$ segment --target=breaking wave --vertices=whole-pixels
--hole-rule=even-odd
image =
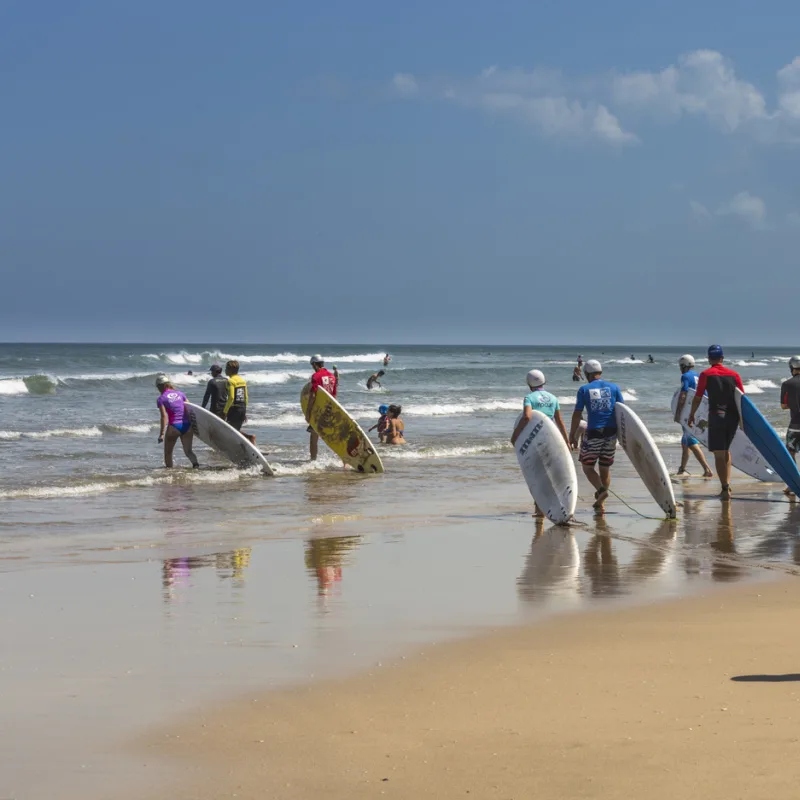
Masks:
[[[4,378],[0,379],[0,395],[18,395],[27,394],[42,395],[53,394],[56,392],[57,380],[47,375],[41,374],[34,375],[20,378]]]
[[[778,387],[773,381],[765,379],[755,379],[744,384],[745,393],[750,394],[760,394],[764,393],[765,389],[777,389]]]
[[[133,357],[161,361],[169,364],[190,366],[204,364],[209,364],[214,361],[238,360],[242,364],[291,364],[308,363],[313,353],[301,354],[287,352],[276,354],[232,354],[216,350],[193,353],[185,351],[171,352],[157,354],[151,353]],[[331,355],[322,354],[328,363],[382,363],[385,353]]]

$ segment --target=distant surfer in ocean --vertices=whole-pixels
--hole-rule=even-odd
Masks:
[[[582,378],[581,373],[581,369],[580,365],[576,365],[573,371],[572,378],[573,382],[581,382]]]
[[[215,363],[208,369],[212,376],[207,383],[206,390],[202,402],[202,408],[208,408],[210,412],[225,420],[225,415],[224,410],[227,403],[228,395],[228,378],[222,375],[223,370],[220,364]]]
[[[580,446],[579,459],[586,477],[595,489],[595,498],[594,509],[601,515],[604,511],[604,505],[609,493],[611,469],[614,462],[617,439],[615,408],[616,403],[624,403],[621,391],[616,384],[602,380],[602,366],[599,361],[592,359],[586,362],[584,368],[587,384],[580,387],[577,393],[576,404],[572,417],[569,439],[572,446],[577,448],[580,425],[584,408],[587,410],[587,428]],[[594,468],[599,461],[599,469]]]
[[[789,366],[792,377],[783,382],[780,389],[781,409],[790,411],[790,420],[785,439],[786,446],[795,461],[797,453],[800,449],[800,356],[795,355],[789,359]],[[785,493],[791,497],[795,496],[787,486]]]
[[[708,392],[708,449],[714,453],[716,470],[721,484],[720,500],[729,501],[731,497],[730,481],[731,465],[730,446],[738,429],[740,419],[735,392],[737,388],[744,393],[744,388],[739,374],[723,365],[724,355],[721,345],[713,345],[708,348],[709,368],[700,374],[687,424],[691,428],[695,426],[695,415],[702,401],[704,393]]]
[[[696,389],[699,377],[695,370],[695,358],[689,354],[681,356],[678,363],[681,374],[681,383],[674,420],[679,423],[688,395],[688,391]],[[698,440],[684,431],[681,441],[682,456],[677,475],[687,475],[687,466],[690,452],[693,454],[704,470],[704,477],[713,477],[713,473],[708,464]]]
[[[384,357],[382,362],[384,367],[388,366],[390,361],[391,361],[391,357],[387,352]]]
[[[369,391],[375,386],[382,389],[382,386],[380,382],[380,378],[384,376],[386,371],[381,370],[376,373],[373,373],[368,379],[366,383],[366,387]]]
[[[305,415],[306,421],[310,422],[311,414],[316,398],[317,389],[324,388],[333,398],[337,396],[338,382],[337,377],[324,367],[324,360],[321,355],[313,355],[310,360],[311,366],[314,371],[310,383],[310,393]],[[318,454],[318,448],[319,436],[309,423],[308,430],[310,436],[309,447],[311,460],[316,461]]]
[[[174,387],[165,375],[161,374],[156,377],[156,387],[160,395],[157,401],[157,406],[160,411],[160,432],[158,443],[164,443],[164,461],[167,468],[173,468],[173,453],[176,442],[180,439],[185,454],[195,469],[200,466],[192,448],[193,436],[191,420],[185,408],[187,398],[185,394]]]
[[[648,355],[648,358],[647,363],[653,364],[654,363],[655,363],[654,359],[652,355]]]

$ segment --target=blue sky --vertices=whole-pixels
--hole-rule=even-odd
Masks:
[[[800,195],[796,179],[800,121],[799,11],[788,3],[485,2],[327,3],[59,2],[0,3],[0,258],[6,302],[0,321],[0,340],[302,341],[551,343],[720,341],[791,346],[795,335],[797,251],[800,241]]]

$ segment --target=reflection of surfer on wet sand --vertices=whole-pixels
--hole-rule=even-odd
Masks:
[[[305,549],[305,565],[310,574],[316,578],[318,595],[323,596],[329,594],[335,585],[342,580],[342,567],[346,556],[358,546],[362,537],[358,536],[347,536],[343,537],[324,537],[308,539]]]
[[[572,594],[577,595],[577,578],[579,573],[580,561],[579,547],[575,538],[571,531],[560,528],[550,528],[544,532],[542,519],[537,519],[537,531],[531,543],[530,551],[526,559],[524,570],[517,581],[518,591],[520,598],[528,601],[542,599],[550,596]]]

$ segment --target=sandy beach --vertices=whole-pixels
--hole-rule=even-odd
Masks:
[[[621,798],[796,798],[800,703],[800,648],[793,633],[800,586],[791,578],[777,583],[751,585],[657,605],[567,617],[425,649],[410,659],[386,663],[351,678],[271,694],[253,693],[232,704],[206,712],[154,734],[141,748],[142,760],[170,758],[180,763],[181,783],[157,797],[214,798],[435,798],[492,797]]]

